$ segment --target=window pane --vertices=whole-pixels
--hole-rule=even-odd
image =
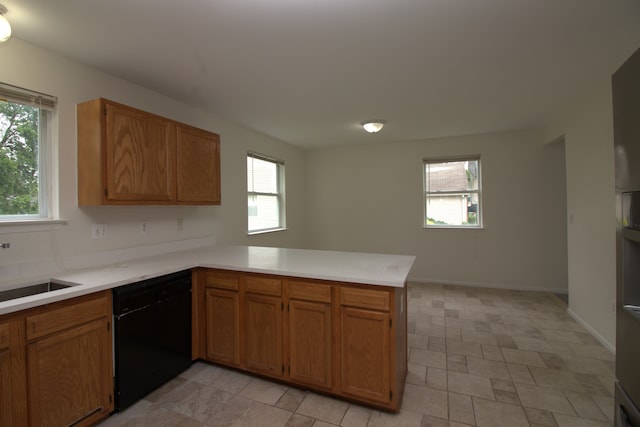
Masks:
[[[39,129],[40,109],[16,103],[0,101],[0,215],[39,215],[39,169],[38,165],[39,153]]]
[[[457,161],[434,163],[425,163],[425,176],[426,180],[425,187],[427,192],[478,190],[478,160]]]
[[[248,227],[250,231],[279,228],[280,219],[279,210],[279,200],[277,196],[253,195],[248,195]]]
[[[478,218],[478,193],[460,193],[458,194],[445,194],[441,195],[435,194],[430,194],[426,196],[426,206],[427,218],[426,225],[476,225]]]
[[[276,194],[278,191],[278,183],[277,164],[275,163],[251,157],[247,157],[247,168],[248,174],[247,179],[249,192],[270,193]]]

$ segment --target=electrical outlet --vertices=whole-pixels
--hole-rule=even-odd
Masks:
[[[139,225],[140,225],[140,233],[142,234],[146,234],[148,230],[148,225],[146,220],[142,220],[144,221],[141,221]]]
[[[97,239],[106,238],[107,236],[107,225],[105,224],[93,224],[92,229],[92,237],[93,239]]]
[[[183,220],[182,218],[178,218],[177,221],[177,231],[182,231],[183,229]]]

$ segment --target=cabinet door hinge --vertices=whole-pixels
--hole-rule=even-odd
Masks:
[[[108,188],[106,188],[105,187],[104,192],[105,197],[108,197]]]
[[[112,395],[113,394],[109,393],[109,403],[112,403],[113,400]]]
[[[108,321],[107,324],[107,331],[110,331],[111,322]]]
[[[393,393],[391,389],[389,392],[389,400],[392,400],[393,398]]]
[[[392,319],[389,319],[389,326],[391,329],[392,325]]]
[[[107,111],[107,107],[106,104],[103,108],[103,114],[106,115],[107,115],[108,109]]]
[[[282,372],[284,375],[285,368],[283,363],[282,366]]]
[[[281,303],[281,311],[284,311],[284,303]]]

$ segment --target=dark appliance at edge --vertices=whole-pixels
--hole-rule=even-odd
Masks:
[[[184,271],[141,281],[113,289],[115,390],[115,410],[121,411],[145,396],[155,389],[173,378],[189,367],[192,361],[191,352],[191,294],[191,271]]]
[[[616,203],[616,258],[617,262],[616,347],[615,426],[640,426],[640,233],[640,48],[612,76],[614,137]]]

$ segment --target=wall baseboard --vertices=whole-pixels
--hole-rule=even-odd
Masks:
[[[451,285],[460,286],[477,287],[510,290],[527,291],[538,292],[547,292],[557,294],[568,294],[568,289],[554,288],[545,288],[527,287],[490,283],[466,282],[423,278],[409,277],[406,281],[425,284],[432,284]]]
[[[567,308],[567,313],[578,323],[583,327],[595,338],[608,350],[615,355],[616,351],[615,346],[608,341],[594,329],[583,319],[570,308]]]

